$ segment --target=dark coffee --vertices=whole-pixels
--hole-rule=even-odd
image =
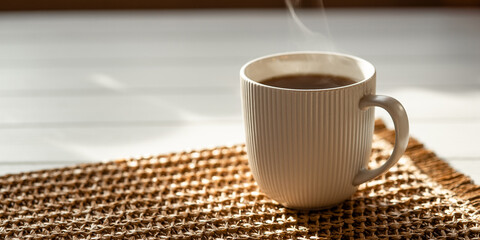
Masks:
[[[277,87],[281,88],[298,89],[321,89],[334,88],[349,85],[357,82],[349,78],[345,77],[332,75],[322,74],[300,74],[296,75],[289,75],[279,76],[260,81],[259,83],[263,84]]]

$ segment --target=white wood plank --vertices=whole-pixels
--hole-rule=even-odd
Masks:
[[[380,95],[387,95],[395,98],[400,101],[405,108],[410,119],[423,122],[429,122],[427,121],[437,122],[450,121],[456,119],[467,119],[471,121],[480,123],[480,93],[480,88],[472,89],[465,88],[457,89],[453,89],[444,88],[440,90],[433,90],[428,86],[424,87],[393,87],[384,89],[380,88],[376,93]],[[386,113],[379,109],[380,113]]]
[[[270,38],[266,36],[258,36],[254,38],[237,38],[226,35],[219,32],[217,36],[206,38],[193,37],[188,39],[175,39],[153,38],[148,41],[122,41],[122,35],[118,40],[107,43],[103,42],[83,43],[55,41],[48,44],[23,44],[13,43],[0,45],[0,60],[4,61],[32,59],[36,60],[81,59],[93,60],[98,59],[108,60],[115,59],[145,59],[160,58],[165,59],[187,57],[206,59],[241,57],[248,58],[279,52],[307,49],[328,50],[322,43],[318,44],[310,41],[304,42],[297,42],[286,35],[279,38]],[[338,51],[351,53],[362,56],[432,56],[445,57],[462,55],[469,56],[480,55],[480,45],[477,38],[456,37],[451,35],[439,36],[405,36],[401,38],[394,36],[382,35],[382,37],[368,36],[363,37],[352,35],[335,40]]]
[[[259,11],[251,10],[224,10],[202,11],[182,10],[178,11],[172,10],[168,11],[131,11],[127,12],[97,11],[67,12],[69,13],[55,12],[49,12],[48,14],[28,13],[23,14],[19,13],[15,13],[11,14],[5,13],[1,15],[0,28],[7,34],[19,34],[17,33],[36,34],[61,32],[74,33],[99,33],[97,34],[108,33],[129,32],[133,33],[150,32],[161,32],[165,31],[169,32],[190,31],[199,32],[218,31],[218,29],[226,29],[243,27],[243,30],[251,30],[256,28],[258,20],[272,24],[269,29],[275,29],[275,23],[282,19],[286,21],[286,11],[278,10],[263,10]],[[185,26],[181,29],[177,26]],[[142,25],[142,29],[137,27]]]
[[[130,93],[115,89],[103,92],[96,92],[89,94],[68,92],[62,95],[49,96],[49,93],[32,96],[23,96],[0,97],[0,127],[40,127],[47,123],[49,127],[55,124],[64,125],[76,125],[124,123],[137,124],[147,123],[174,122],[181,123],[213,121],[242,121],[239,87],[216,92],[217,89],[203,92],[195,89],[181,90],[175,93],[136,92]],[[480,90],[464,89],[437,91],[433,91],[427,88],[418,88],[404,87],[379,90],[377,94],[390,95],[403,103],[411,119],[424,121],[480,120]]]
[[[110,15],[103,13],[74,16],[61,14],[52,16],[46,21],[43,16],[32,17],[28,20],[19,19],[7,14],[5,24],[0,25],[2,32],[10,32],[12,24],[21,29],[37,24],[40,29],[55,29],[52,36],[17,36],[10,34],[3,37],[3,42],[0,46],[0,58],[4,61],[34,59],[39,60],[72,59],[108,59],[163,58],[168,59],[188,56],[196,58],[228,58],[233,56],[250,58],[274,52],[301,49],[325,49],[324,45],[311,40],[297,42],[301,37],[291,37],[297,33],[294,27],[289,27],[286,21],[285,11],[279,10],[265,15],[258,12],[238,12],[231,17],[222,12],[212,12],[211,17],[198,17],[199,13],[191,15],[191,12],[177,12],[184,20],[170,14],[163,16],[147,15],[146,20],[141,14],[125,17],[122,22],[121,15]],[[403,18],[398,16],[385,21],[385,14],[371,11],[352,17],[339,13],[340,26],[335,26],[335,16],[331,29],[338,29],[334,38],[338,50],[364,56],[422,56],[426,55],[439,57],[465,55],[472,56],[480,54],[480,46],[477,41],[480,31],[472,25],[479,21],[478,11],[457,12],[453,18],[443,12],[432,12],[433,20],[418,12]],[[71,27],[65,29],[64,21],[79,26],[79,30]],[[141,34],[149,31],[155,24],[157,34]],[[451,24],[461,24],[465,28],[454,28]],[[306,16],[307,21],[312,18],[311,14]],[[83,37],[78,38],[74,37],[80,33]],[[177,29],[172,34],[169,29]],[[410,31],[417,27],[419,31]],[[59,22],[51,22],[55,18]],[[95,24],[90,23],[97,18]],[[70,36],[72,30],[75,36]],[[455,16],[463,14],[467,16]]]
[[[277,32],[288,19],[287,10],[223,10],[209,10],[195,11],[190,10],[149,11],[109,12],[101,11],[63,12],[33,13],[1,13],[0,20],[1,35],[24,34],[38,36],[42,34],[56,34],[64,32],[68,33],[76,39],[81,39],[84,33],[109,34],[121,32],[141,33],[172,32],[215,32],[219,29],[238,29],[251,32],[263,32],[268,31]],[[437,9],[421,8],[417,9],[409,8],[408,10],[400,9],[327,9],[327,17],[332,30],[339,29],[346,29],[360,33],[371,32],[385,32],[389,34],[397,34],[396,28],[407,32],[423,32],[426,27],[432,32],[454,31],[454,33],[470,33],[477,29],[475,25],[468,25],[468,23],[479,21],[478,9]],[[300,10],[297,14],[309,26],[318,24],[318,11]],[[358,23],[352,25],[352,21]]]
[[[186,88],[197,88],[236,87],[239,85],[239,71],[242,64],[241,60],[236,60],[236,62],[220,62],[176,63],[169,62],[157,63],[124,65],[120,63],[105,63],[108,65],[87,66],[72,68],[61,68],[53,66],[42,68],[31,68],[26,66],[17,68],[2,68],[0,64],[0,91],[24,91],[47,90],[95,90],[108,89],[112,88],[126,90],[133,88],[151,89]]]
[[[377,73],[377,86],[389,88],[394,87],[403,87],[407,86],[412,87],[419,86],[427,89],[443,91],[450,90],[456,91],[466,87],[471,90],[480,90],[480,63],[480,56],[473,58],[460,57],[450,58],[438,58],[430,60],[422,59],[411,60],[398,58],[386,59],[379,59],[375,58],[366,60],[373,62],[371,63],[375,65]]]
[[[242,121],[228,123],[211,121],[203,124],[190,124],[182,123],[167,125],[119,126],[114,125],[82,127],[0,129],[0,162],[61,162],[98,161],[138,155],[144,155],[219,145],[231,144],[245,142]],[[480,132],[480,122],[455,122],[449,123],[421,122],[411,121],[411,135],[425,143],[426,147],[436,152],[441,157],[448,159],[464,158],[469,159],[475,159],[480,158],[480,150],[477,139]]]
[[[51,26],[41,32],[31,32],[10,33],[6,31],[0,32],[0,42],[9,45],[52,45],[65,43],[85,45],[106,42],[133,42],[147,44],[152,44],[153,41],[170,42],[175,40],[204,42],[210,40],[234,40],[238,38],[245,40],[246,34],[254,34],[264,40],[270,40],[282,43],[285,39],[298,41],[306,35],[292,23],[288,22],[288,17],[278,12],[276,16],[280,17],[275,21],[266,21],[262,16],[256,15],[249,19],[258,22],[249,28],[249,21],[244,20],[240,26],[228,18],[216,20],[224,25],[214,28],[208,23],[196,27],[196,29],[192,29],[192,23],[171,24],[176,28],[159,27],[151,29],[139,24],[123,31],[113,31],[106,27],[100,31],[75,31],[59,29],[53,32],[48,31],[57,27]],[[343,25],[337,25],[333,22],[330,27],[333,40],[346,43],[353,41],[350,37],[357,35],[358,39],[372,38],[380,32],[392,39],[408,39],[416,36],[421,39],[432,38],[439,38],[447,36],[451,39],[464,39],[470,41],[480,35],[479,31],[471,26],[466,28],[450,28],[444,24],[449,21],[441,21],[443,18],[438,18],[444,25],[438,24],[434,26],[426,24],[421,24],[407,32],[403,24],[406,19],[399,21],[397,25],[377,23],[359,27],[351,27],[358,20],[353,18],[345,18]],[[313,29],[326,34],[324,29],[320,29],[323,24],[320,19],[312,24],[305,23]],[[368,21],[376,21],[375,16],[370,16]],[[465,21],[465,25],[479,19],[473,19],[469,21]],[[193,21],[192,15],[184,17]],[[65,16],[65,20],[69,20],[70,16]],[[19,22],[15,20],[13,24]],[[159,20],[159,25],[163,22]],[[169,21],[171,19],[163,19]]]
[[[0,95],[8,94],[8,90],[18,94],[32,95],[38,90],[47,91],[51,95],[69,91],[101,90],[120,89],[128,91],[130,89],[169,89],[176,88],[189,89],[227,87],[239,87],[239,68],[244,64],[243,59],[235,59],[231,61],[200,62],[196,63],[188,62],[181,63],[175,62],[146,62],[127,64],[119,62],[98,61],[85,65],[79,64],[71,68],[64,67],[60,64],[45,62],[38,65],[23,62],[16,66],[5,64],[0,64]],[[402,59],[393,59],[389,61],[380,59],[368,59],[375,64],[377,71],[378,87],[405,86],[425,86],[431,89],[445,88],[446,84],[448,89],[461,88],[466,85],[480,89],[480,56],[475,59],[436,59],[429,61],[406,61]]]
[[[184,57],[189,56],[195,58],[207,59],[212,58],[227,58],[232,56],[251,57],[257,54],[264,55],[268,53],[282,51],[288,49],[286,41],[280,42],[276,42],[266,41],[262,39],[254,40],[246,40],[243,44],[239,41],[232,41],[235,39],[217,39],[211,38],[204,41],[197,41],[193,39],[173,39],[170,41],[158,39],[152,39],[148,43],[140,42],[126,42],[120,40],[108,43],[100,42],[90,43],[92,44],[84,43],[55,42],[51,44],[34,45],[9,44],[0,46],[0,59],[4,60],[14,60],[33,59],[38,60],[61,59],[118,59],[141,59],[162,58],[166,59]],[[237,44],[235,48],[230,47]]]
[[[244,134],[242,122],[222,123],[211,121],[204,124],[184,124],[180,123],[169,125],[117,126],[112,125],[108,126],[95,127],[23,129],[0,129],[0,163],[19,163],[23,162],[32,163],[72,163],[108,160],[133,156],[156,154],[218,146],[235,144],[244,142]]]
[[[410,121],[410,132],[411,136],[424,143],[426,148],[430,149],[436,152],[438,156],[448,159],[451,158],[480,158],[480,149],[478,146],[478,136],[480,133],[480,123],[477,119],[476,121],[454,122],[445,122],[429,121],[425,122],[419,121]]]
[[[239,91],[214,94],[195,94],[195,92],[185,95],[181,94],[171,95],[149,94],[128,95],[103,93],[94,95],[53,97],[44,96],[36,97],[0,97],[0,122],[13,127],[18,125],[27,124],[50,123],[50,124],[77,123],[82,125],[90,123],[125,123],[172,122],[178,123],[215,120],[241,120],[240,97]]]

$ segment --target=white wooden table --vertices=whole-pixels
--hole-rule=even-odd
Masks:
[[[13,173],[142,155],[146,155],[244,142],[240,105],[238,72],[241,65],[252,58],[276,52],[299,50],[327,50],[319,41],[295,35],[298,31],[289,19],[286,10],[219,10],[213,11],[86,12],[48,13],[0,13],[0,174]],[[378,93],[390,95],[400,100],[407,109],[411,122],[411,134],[420,140],[461,171],[480,181],[480,10],[417,9],[389,10],[327,10],[332,37],[337,50],[363,57],[377,65]],[[315,29],[317,17],[302,12],[302,19]],[[382,110],[377,110],[378,116],[387,116]]]

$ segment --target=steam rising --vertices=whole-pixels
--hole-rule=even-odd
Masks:
[[[301,4],[301,0],[285,0],[286,5],[296,28],[292,29],[295,38],[302,37],[304,39],[298,39],[297,43],[302,50],[315,50],[334,51],[336,50],[333,44],[331,35],[323,2],[323,0],[317,0],[316,3],[317,8],[308,10],[299,10],[298,8]],[[304,23],[297,14],[297,12],[302,12],[308,20],[313,20],[311,26],[315,26],[321,28],[317,31],[313,30]]]

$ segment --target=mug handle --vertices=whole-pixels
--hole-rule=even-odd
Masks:
[[[409,127],[408,118],[405,110],[401,103],[392,97],[380,95],[368,95],[361,98],[359,105],[360,109],[364,110],[369,107],[377,106],[386,110],[390,115],[393,120],[395,128],[395,142],[393,152],[387,161],[381,166],[375,169],[369,170],[366,168],[362,168],[356,175],[353,181],[354,186],[361,184],[374,178],[382,174],[392,167],[400,158],[405,151],[409,140]]]

